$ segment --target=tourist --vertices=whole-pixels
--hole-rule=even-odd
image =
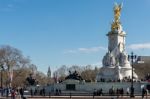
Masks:
[[[15,89],[12,89],[11,92],[11,99],[15,99],[16,94]]]
[[[32,98],[33,95],[33,91],[31,87],[30,92]]]
[[[21,96],[22,99],[23,97],[24,92],[22,88],[21,89],[20,87],[19,92]]]
[[[56,95],[58,95],[58,89],[56,89]]]
[[[102,88],[97,91],[97,95],[102,96],[102,92],[103,94],[102,90],[103,92]]]
[[[149,92],[147,88],[145,90],[146,99],[147,99],[148,94]]]
[[[42,97],[43,93],[43,90],[41,88],[40,90],[40,94]]]
[[[109,90],[109,94],[111,97],[112,92],[111,87]]]
[[[51,91],[49,91],[49,99],[51,96]]]
[[[143,88],[142,91],[142,99],[143,99],[146,92],[145,88]]]
[[[116,92],[117,96],[118,98],[119,96],[120,92],[121,91],[117,88]]]
[[[121,96],[123,96],[124,92],[123,88],[121,88],[120,91]]]
[[[94,89],[93,96],[96,96],[97,91],[98,90]]]
[[[112,95],[114,95],[114,88],[113,87],[109,89],[109,93],[110,97]]]
[[[43,96],[45,96],[45,88],[42,89]]]
[[[35,88],[34,95],[38,94],[37,93],[37,88]]]
[[[100,92],[101,97],[103,94],[103,89],[101,87]]]
[[[9,88],[7,88],[6,91],[6,97],[10,96],[9,95]]]
[[[59,95],[61,95],[61,89],[59,89]]]
[[[130,91],[129,87],[128,87],[126,92],[128,97],[128,94],[129,96]]]

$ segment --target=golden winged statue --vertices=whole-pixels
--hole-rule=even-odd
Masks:
[[[115,4],[114,9],[114,15],[115,21],[119,21],[120,17],[121,10],[122,8],[122,4],[117,5],[119,4]]]
[[[120,18],[122,6],[122,4],[119,4],[119,6],[116,2],[115,4],[114,9],[114,23],[113,21],[111,28],[113,29],[111,30],[118,29],[119,28],[120,22]]]

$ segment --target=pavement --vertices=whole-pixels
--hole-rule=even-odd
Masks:
[[[27,99],[142,99],[142,97],[140,96],[135,96],[135,98],[131,98],[128,96],[119,96],[121,97],[113,96],[94,96],[96,97],[90,96],[71,96],[73,97],[67,96],[50,96],[52,97],[46,96],[36,96],[32,97],[25,98]],[[11,97],[5,98],[7,97],[0,97],[0,99],[11,99]],[[150,96],[145,97],[147,96],[145,96],[143,99],[150,99]],[[22,99],[20,97],[16,97],[16,99]]]

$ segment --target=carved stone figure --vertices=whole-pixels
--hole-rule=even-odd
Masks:
[[[109,66],[110,54],[108,51],[105,56],[103,58],[103,66]]]
[[[106,57],[107,59],[107,54],[103,57],[102,64],[103,62],[103,66],[108,66],[107,60]]]
[[[123,53],[120,53],[120,57],[119,60],[120,58],[120,63],[122,66],[126,64],[127,63],[129,63],[127,54],[125,52],[121,52]]]
[[[116,64],[116,61],[114,56],[111,56],[110,59],[110,65],[113,66]]]

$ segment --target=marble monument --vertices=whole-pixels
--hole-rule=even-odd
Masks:
[[[102,62],[103,66],[100,70],[96,78],[98,82],[99,81],[102,79],[109,80],[121,80],[125,78],[131,78],[132,76],[132,68],[129,61],[128,60],[128,56],[125,50],[125,40],[126,34],[125,30],[124,32],[120,21],[120,17],[122,6],[122,4],[115,4],[114,9],[114,19],[111,25],[111,31],[107,33],[108,39],[108,51],[104,57],[103,58]],[[133,70],[133,75],[134,79],[137,79],[138,77],[134,71]]]

